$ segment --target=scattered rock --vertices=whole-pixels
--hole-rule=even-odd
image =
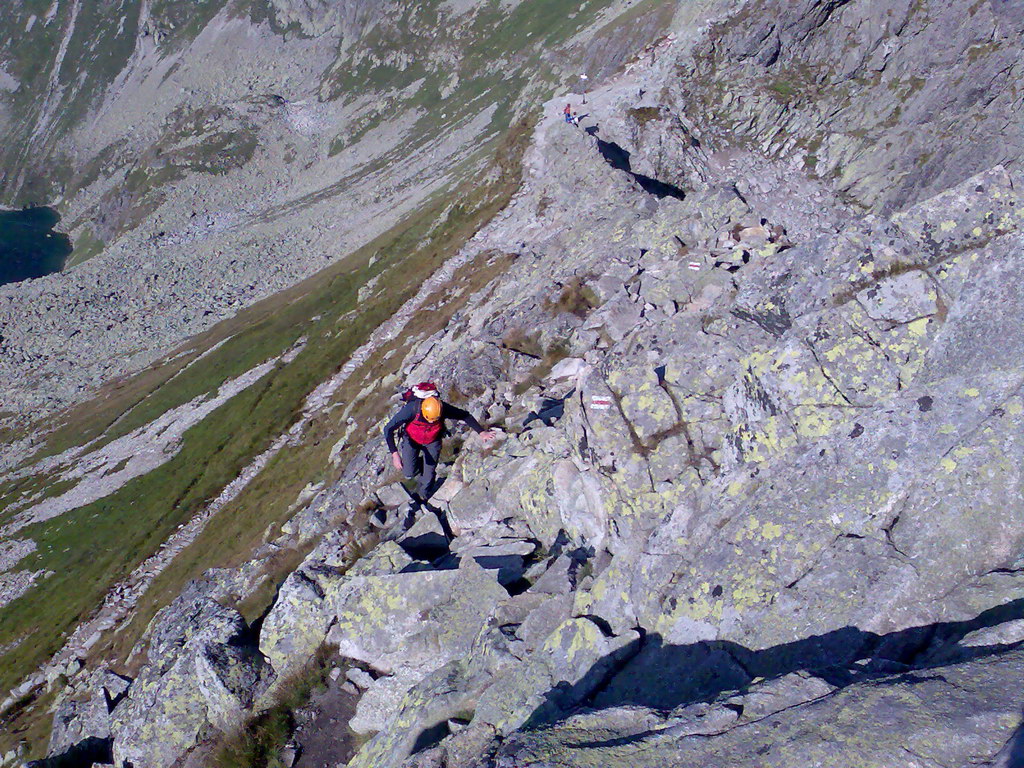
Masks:
[[[374,678],[366,671],[356,667],[351,667],[346,672],[346,678],[354,684],[359,690],[364,690],[370,687],[374,683]]]

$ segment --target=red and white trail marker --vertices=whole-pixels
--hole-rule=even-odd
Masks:
[[[589,408],[597,410],[605,410],[610,408],[612,404],[612,401],[610,397],[592,395]]]
[[[688,268],[695,271],[699,270],[702,266],[700,262],[692,262],[692,261],[688,263]]]

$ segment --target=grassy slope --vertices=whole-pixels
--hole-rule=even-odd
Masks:
[[[422,79],[420,89],[401,99],[384,99],[378,111],[368,116],[360,126],[336,137],[332,152],[349,146],[397,111],[419,108],[425,111],[412,134],[424,143],[455,127],[480,110],[496,103],[507,124],[508,110],[531,84],[555,82],[546,59],[564,40],[593,23],[598,13],[610,4],[608,0],[525,0],[508,14],[496,1],[485,4],[469,18],[456,24],[445,24],[439,13],[440,0],[411,5],[394,23],[374,30],[367,39],[378,59],[342,60],[325,76],[323,91],[336,97],[362,93],[367,84],[378,92],[395,93]],[[402,69],[389,62],[403,54],[411,55],[413,61]]]

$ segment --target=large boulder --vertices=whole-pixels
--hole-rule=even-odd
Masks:
[[[493,626],[483,631],[473,644],[472,653],[447,664],[411,688],[374,737],[367,742],[350,763],[351,768],[373,768],[384,765],[399,765],[411,754],[429,749],[453,732],[453,726],[464,729],[459,740],[479,746],[495,734],[507,734],[529,722],[535,726],[563,716],[589,697],[613,669],[636,650],[640,636],[633,631],[615,638],[591,620],[568,617],[569,601],[546,596],[526,615],[533,620],[530,628],[524,621],[519,638]]]
[[[154,618],[147,664],[132,684],[126,698],[113,711],[111,725],[114,761],[118,765],[129,763],[139,768],[168,768],[179,764],[214,728],[228,734],[240,727],[253,712],[253,705],[273,677],[273,672],[249,639],[249,629],[240,615],[204,596],[192,600],[178,599]]]
[[[337,541],[328,536],[308,555],[300,566],[290,574],[280,588],[274,605],[262,623],[259,641],[260,649],[275,670],[278,686],[304,667],[324,642],[336,617],[335,608],[341,590],[346,589],[351,578],[363,574],[381,574],[398,573],[413,561],[395,542],[386,542],[379,545],[350,568]],[[268,700],[275,694],[276,686],[272,686],[268,693]]]
[[[319,546],[286,581],[263,624],[259,646],[277,673],[279,686],[308,661],[322,644],[327,643],[343,657],[366,664],[378,673],[361,698],[350,726],[360,734],[379,731],[399,706],[407,691],[428,675],[453,660],[465,655],[498,604],[509,596],[499,583],[501,567],[484,570],[477,562],[473,551],[449,559],[450,568],[442,571],[414,561],[396,541],[384,542],[347,570],[337,561],[330,546]],[[268,702],[275,693],[273,687],[264,699]],[[512,550],[525,553],[523,549],[517,545]]]
[[[508,594],[497,582],[497,572],[482,569],[471,557],[462,560],[457,569],[360,576],[353,577],[336,597],[334,605],[335,621],[327,639],[342,656],[363,662],[381,673],[361,698],[350,726],[360,734],[379,731],[399,706],[407,691],[417,682],[449,662],[465,656],[495,608]]]

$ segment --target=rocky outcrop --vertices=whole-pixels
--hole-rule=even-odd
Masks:
[[[184,757],[214,729],[227,733],[234,733],[250,714],[255,700],[273,679],[274,673],[247,638],[248,629],[238,613],[222,607],[205,595],[186,595],[179,598],[154,619],[144,669],[132,683],[123,702],[113,711],[110,728],[113,739],[113,757],[116,765],[167,767],[181,764]]]
[[[1015,86],[1024,67],[1019,41],[1024,19],[1016,3],[960,0],[888,1],[775,0],[764,3],[750,3],[716,24],[669,85],[673,109],[640,130],[642,143],[662,149],[661,169],[682,168],[675,156],[690,151],[689,138],[706,154],[743,145],[771,157],[800,157],[805,170],[831,180],[848,199],[865,208],[889,213],[934,195],[998,163],[1019,170],[1024,153],[1021,94]]]
[[[313,538],[319,509],[371,508],[382,540],[353,565],[339,534],[326,535],[282,585],[253,645],[238,616],[207,599],[181,600],[154,624],[148,662],[111,716],[115,760],[168,766],[210,733],[270,704],[288,678],[323,649],[357,665],[361,696],[349,725],[366,739],[348,764],[355,768],[467,768],[839,764],[1014,765],[1022,759],[1019,690],[1024,634],[1024,513],[1018,457],[1024,438],[1024,301],[1019,290],[1024,242],[1024,200],[1015,166],[992,165],[952,186],[925,174],[895,193],[849,203],[850,186],[832,184],[776,152],[689,144],[678,176],[666,176],[644,130],[714,134],[716,116],[688,127],[669,102],[645,113],[641,96],[685,60],[663,56],[588,94],[589,114],[579,129],[560,121],[560,101],[549,103],[525,158],[523,187],[510,205],[467,245],[467,253],[506,253],[515,266],[475,294],[445,328],[414,338],[400,368],[406,381],[441,380],[501,431],[495,442],[458,441],[442,487],[409,528],[401,489],[382,479],[386,459],[374,436],[341,471],[342,481],[318,491],[290,528],[299,542]],[[792,36],[814,47],[848,5],[811,3],[790,8],[748,53],[736,52],[751,24],[750,6],[707,32],[711,49],[728,38],[734,58],[773,67]],[[449,545],[437,520],[444,515],[460,535]],[[1004,24],[995,6],[979,5],[978,16]],[[174,735],[156,745],[156,727]]]
[[[76,759],[82,760],[88,758],[90,762],[109,762],[112,757],[110,714],[123,698],[131,681],[106,670],[89,673],[75,684],[62,691],[55,710],[48,752],[69,761]]]
[[[825,683],[817,690],[810,686],[790,700],[774,691],[786,678],[752,687],[749,693],[710,705],[694,704],[665,713],[621,707],[577,715],[550,729],[515,735],[494,757],[476,765],[500,768],[516,766],[657,768],[726,762],[732,765],[787,766],[820,763],[890,765],[894,758],[905,764],[1010,766],[1020,762],[1024,748],[1019,731],[1020,711],[1012,689],[1022,674],[1020,650],[971,663],[943,667],[941,672],[926,670],[860,682],[830,694]]]
[[[385,543],[342,576],[333,575],[329,552],[315,551],[287,581],[261,630],[260,648],[280,676],[302,666],[325,641],[343,657],[365,663],[378,674],[363,695],[350,726],[358,733],[371,733],[381,730],[411,686],[432,672],[468,652],[484,624],[507,593],[496,583],[496,573],[483,570],[472,557],[449,568],[435,569],[421,563],[412,568],[413,560],[394,543]]]
[[[589,673],[601,683],[563,706],[527,706],[530,694],[509,683],[503,711],[526,705],[535,727],[582,700],[598,711],[538,736],[516,736],[491,765],[688,764],[701,755],[762,750],[754,730],[737,728],[745,701],[783,700],[785,708],[843,689],[813,710],[823,724],[850,717],[878,750],[859,753],[870,764],[884,764],[893,748],[887,719],[856,719],[861,704],[912,722],[928,705],[900,709],[899,680],[846,689],[864,676],[917,670],[976,630],[1001,626],[1011,633],[985,651],[999,659],[967,664],[955,674],[982,679],[1007,650],[1023,639],[1009,628],[1019,616],[1019,555],[1024,542],[1016,469],[1004,460],[1020,437],[1019,366],[1007,356],[986,351],[985,337],[1012,339],[1014,269],[1021,246],[1022,202],[1006,172],[998,168],[886,221],[873,219],[757,257],[736,271],[703,265],[690,276],[670,250],[636,248],[630,279],[569,336],[569,352],[582,355],[562,419],[552,427],[533,427],[488,455],[466,451],[453,469],[464,488],[452,501],[452,510],[475,531],[488,531],[485,509],[531,527],[542,541],[560,528],[577,544],[603,551],[586,577],[572,586],[572,616],[593,618],[616,641],[641,628],[624,664],[611,653]],[[957,737],[966,759],[994,758],[1016,729],[1018,712],[997,695],[978,706],[992,726]],[[495,724],[479,705],[469,727],[409,763],[452,762],[462,740],[512,732],[524,723]],[[567,463],[594,482],[590,500],[565,517],[557,470]],[[794,736],[777,740],[781,755],[804,749],[800,739],[820,739],[822,754],[840,756],[855,748],[810,735],[793,713]],[[632,325],[618,340],[587,331],[612,328],[623,302],[634,306]],[[513,318],[529,301],[520,295],[500,316]],[[941,711],[962,728],[953,710],[969,708],[965,698]],[[795,676],[806,670],[828,682],[824,687]],[[939,684],[926,695],[934,702],[951,690]],[[451,330],[452,348],[470,343]],[[771,712],[754,708],[755,723]],[[644,301],[667,293],[677,300]],[[705,738],[720,732],[721,747]]]

